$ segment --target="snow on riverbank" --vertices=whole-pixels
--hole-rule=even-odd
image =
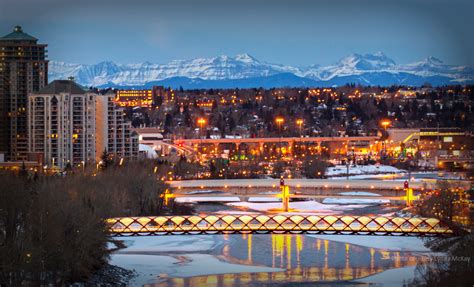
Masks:
[[[371,248],[382,249],[389,251],[401,251],[424,252],[432,252],[429,248],[425,247],[422,239],[418,237],[396,236],[384,236],[362,235],[331,235],[309,234],[305,236],[307,236],[319,239],[340,242],[363,246]]]
[[[251,197],[247,200],[250,202],[281,202],[282,200],[281,198],[275,197]]]
[[[390,200],[382,199],[368,199],[348,198],[325,198],[323,201],[324,204],[342,204],[340,205],[357,204],[372,205],[381,204],[385,204],[390,202]]]
[[[389,200],[381,199],[377,199],[374,197],[380,196],[382,196],[378,194],[369,192],[363,192],[356,191],[352,192],[342,192],[338,193],[341,195],[350,196],[372,196],[375,198],[373,199],[351,198],[325,198],[323,201],[324,204],[358,204],[375,205],[388,203],[391,201]]]
[[[353,192],[342,192],[338,193],[341,195],[356,196],[380,196],[382,195],[370,192],[365,192],[355,191]]]
[[[366,207],[366,205],[330,205],[321,203],[314,201],[296,201],[289,203],[289,208],[291,213],[299,212],[304,213],[306,212],[322,214],[338,214],[344,211],[353,209]],[[282,204],[278,202],[261,203],[253,202],[236,202],[234,203],[229,203],[226,205],[237,207],[249,209],[257,211],[266,212],[274,210],[281,210]]]
[[[411,281],[415,278],[415,274],[416,266],[408,266],[406,267],[391,269],[364,278],[358,279],[351,281],[352,282],[373,284],[377,286],[390,287],[395,287],[404,286],[404,283],[407,283]]]
[[[283,271],[280,269],[267,267],[242,265],[229,263],[221,260],[217,257],[209,254],[200,254],[203,252],[211,252],[219,243],[219,238],[214,236],[202,235],[192,235],[188,236],[184,235],[169,236],[131,237],[124,238],[119,236],[113,239],[122,241],[127,247],[114,252],[110,257],[110,264],[115,265],[130,270],[134,270],[137,275],[129,282],[130,286],[142,286],[146,284],[152,284],[169,277],[188,277],[205,275],[250,272],[268,272]]]
[[[127,247],[119,251],[119,253],[128,252],[196,252],[212,250],[216,244],[215,238],[211,236],[206,236],[196,235],[192,236],[172,235],[162,237],[158,236],[128,237],[116,237],[113,239],[122,241]]]
[[[349,175],[355,176],[356,175],[380,174],[396,174],[405,173],[406,171],[397,168],[392,166],[384,165],[350,165],[349,168]],[[326,172],[326,176],[334,177],[337,176],[345,176],[347,173],[347,166],[343,165],[335,165],[337,166],[327,168]]]
[[[198,194],[220,194],[225,193],[221,191],[207,190],[195,190],[193,191],[189,191],[185,193],[191,195]]]
[[[252,272],[271,272],[284,271],[281,269],[259,266],[250,266],[230,263],[220,260],[214,256],[206,254],[188,254],[181,256],[168,256],[156,255],[134,254],[113,254],[109,263],[130,270],[135,270],[138,275],[129,282],[130,286],[142,286],[146,284],[152,284],[170,277],[189,277],[205,275]]]
[[[179,197],[174,200],[177,202],[182,203],[186,203],[205,202],[238,202],[240,201],[239,197],[218,197],[220,196],[215,197],[211,197],[205,196],[201,197],[197,196],[192,196],[194,197]]]

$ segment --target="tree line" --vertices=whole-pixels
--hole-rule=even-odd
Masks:
[[[0,286],[36,286],[52,284],[60,286],[78,282],[83,282],[107,263],[109,252],[107,245],[110,240],[104,218],[123,216],[160,215],[171,213],[178,214],[190,214],[193,210],[175,203],[165,206],[161,195],[167,188],[165,183],[157,178],[166,170],[153,170],[153,163],[130,163],[124,166],[110,166],[96,173],[87,171],[70,173],[65,176],[31,176],[26,172],[13,173],[9,172],[1,172],[0,178]]]

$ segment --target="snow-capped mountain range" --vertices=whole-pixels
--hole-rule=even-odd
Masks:
[[[107,61],[92,65],[76,64],[54,61],[49,62],[49,74],[50,80],[74,77],[77,82],[85,86],[108,87],[130,86],[141,87],[156,85],[190,88],[229,88],[301,86],[336,86],[351,83],[366,85],[403,85],[418,86],[428,82],[434,85],[461,84],[474,84],[474,68],[465,66],[455,66],[444,64],[441,60],[431,57],[415,63],[400,65],[381,52],[371,54],[352,54],[329,66],[312,65],[305,67],[294,67],[260,61],[247,54],[241,54],[234,56],[221,56],[210,58],[198,58],[190,60],[177,60],[164,64],[155,64],[148,62],[136,64],[117,64],[113,62]]]

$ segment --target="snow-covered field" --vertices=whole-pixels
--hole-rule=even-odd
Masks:
[[[349,168],[349,175],[355,176],[358,175],[367,175],[372,174],[370,175],[383,174],[399,174],[407,172],[391,166],[385,165],[350,165]],[[347,175],[347,166],[343,165],[335,165],[337,166],[327,168],[326,172],[326,176],[332,177],[339,176],[343,176]],[[356,178],[351,178],[354,179]]]

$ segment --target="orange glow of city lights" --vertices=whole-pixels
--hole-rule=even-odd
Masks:
[[[201,127],[202,129],[202,126],[206,124],[206,119],[204,118],[199,118],[197,121],[197,122]]]
[[[391,123],[391,121],[389,120],[382,120],[380,124],[385,128],[387,128]]]
[[[282,117],[277,117],[275,120],[277,124],[281,125],[284,121],[284,118]]]

